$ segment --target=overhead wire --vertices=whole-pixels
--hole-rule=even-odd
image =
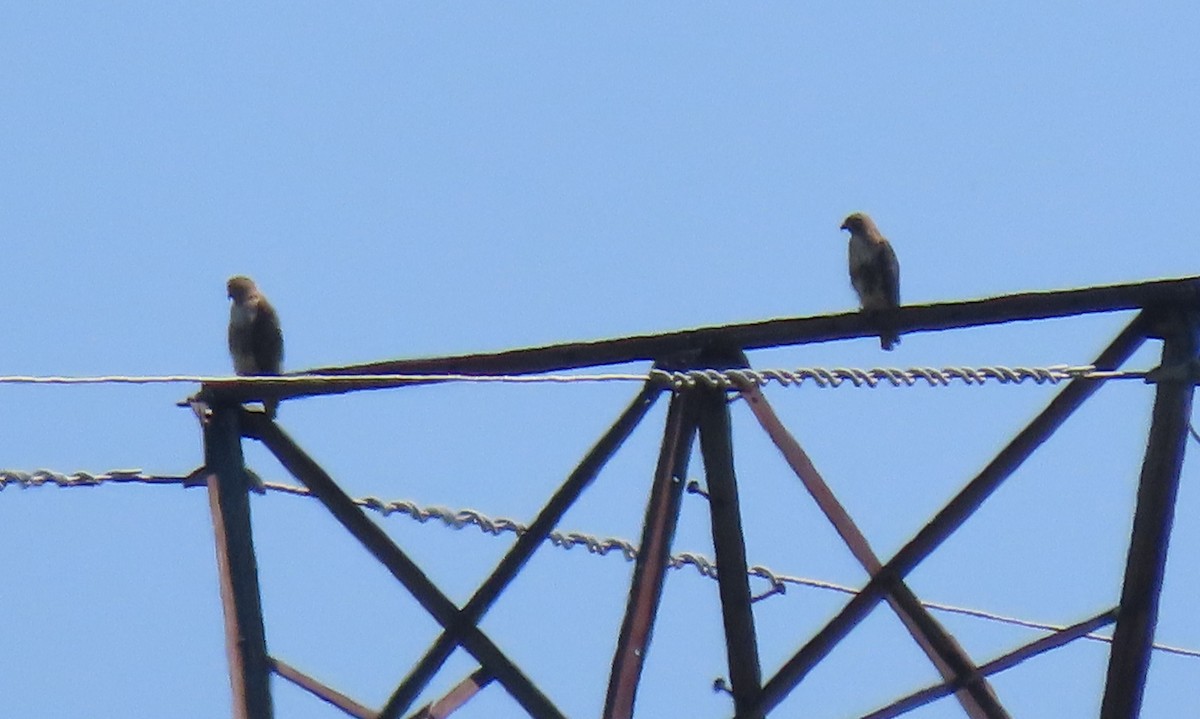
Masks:
[[[967,366],[895,368],[803,367],[792,369],[701,369],[686,371],[667,371],[656,368],[644,373],[491,375],[448,373],[331,375],[327,374],[297,374],[262,376],[154,375],[52,376],[16,375],[0,376],[0,385],[67,385],[216,383],[232,386],[296,384],[333,386],[369,382],[423,383],[428,382],[499,383],[531,384],[535,383],[656,382],[675,389],[683,389],[700,385],[716,388],[735,389],[749,385],[764,386],[774,383],[783,386],[800,386],[811,384],[824,388],[845,385],[872,388],[880,386],[909,387],[918,385],[942,387],[957,383],[979,385],[991,382],[1002,384],[1052,384],[1075,379],[1146,379],[1146,371],[1102,371],[1091,365],[1056,364],[1044,366]]]
[[[383,515],[402,514],[422,524],[435,520],[448,528],[459,529],[474,526],[486,535],[499,536],[506,533],[521,535],[529,528],[524,523],[504,517],[492,517],[472,509],[455,510],[437,506],[423,506],[408,500],[384,500],[371,496],[353,499],[357,505]],[[145,474],[140,469],[114,470],[97,474],[78,472],[69,474],[45,470],[28,471],[0,470],[0,491],[11,485],[23,488],[40,487],[49,484],[65,488],[99,486],[108,483],[141,483],[157,485],[201,486],[205,481],[196,474],[186,476]],[[603,556],[615,551],[627,561],[634,561],[638,554],[638,547],[628,540],[612,537],[601,537],[581,532],[552,531],[546,540],[563,550],[581,546],[591,554]],[[847,585],[776,572],[762,565],[751,565],[747,573],[768,582],[771,589],[760,598],[786,593],[786,585],[793,585],[836,592],[853,596],[859,591]],[[1019,618],[978,609],[922,600],[921,605],[931,610],[971,617],[996,623],[1043,631],[1061,631],[1068,626]],[[698,553],[681,552],[671,556],[667,565],[674,569],[692,566],[701,576],[716,580],[718,569],[714,561]],[[261,483],[265,490],[298,497],[313,498],[306,487],[269,481]],[[1200,659],[1200,650],[1154,642],[1152,648],[1156,651]],[[1111,643],[1111,636],[1093,633],[1083,636],[1088,640]]]

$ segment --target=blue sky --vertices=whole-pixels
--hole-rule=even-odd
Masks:
[[[1198,274],[1190,223],[1199,188],[1197,9],[1188,3],[842,4],[529,3],[166,5],[40,3],[0,8],[0,238],[6,289],[0,319],[0,375],[227,374],[225,278],[253,275],[283,316],[288,369],[513,347],[853,309],[840,221],[851,210],[870,211],[899,252],[905,303]],[[0,492],[3,704],[23,717],[224,716],[230,705],[210,521],[202,490],[133,486]],[[635,393],[634,385],[444,386],[285,402],[279,422],[351,492],[528,519]],[[1104,389],[911,578],[921,597],[1061,624],[1082,619],[1116,602],[1151,398],[1150,387],[1126,381]],[[895,551],[1053,395],[1054,388],[1024,386],[938,389],[772,389],[768,396],[882,556]],[[372,706],[379,706],[437,631],[404,592],[313,502],[273,494],[252,499],[270,651]],[[174,405],[192,386],[0,387],[0,468],[189,473],[202,457],[195,418]],[[545,547],[483,624],[570,717],[598,714],[632,565]],[[888,356],[871,339],[754,353],[755,367],[1088,363],[1130,318],[1096,317],[909,337]],[[785,573],[860,585],[865,579],[742,405],[734,405],[735,448],[751,562]],[[671,575],[639,698],[638,716],[726,717],[730,703],[707,689],[725,671],[715,583],[684,570]],[[880,609],[782,706],[781,715],[854,717],[934,677],[888,610]],[[1095,716],[1107,647],[1080,642],[996,677],[994,687],[1016,717]],[[562,528],[636,539],[665,411],[662,402],[564,522]],[[392,517],[383,526],[460,603],[502,555],[508,541]],[[1185,464],[1158,638],[1198,649],[1200,583],[1189,568],[1200,549],[1200,476]],[[842,596],[797,589],[755,605],[765,672],[769,674],[844,603]],[[1158,654],[1152,665],[1144,717],[1172,717],[1200,700],[1200,660]],[[980,662],[1035,637],[1035,633],[952,616],[943,620]],[[686,498],[676,549],[712,554],[702,499]],[[316,719],[340,714],[276,680],[277,716]],[[459,715],[513,716],[516,704],[492,687]],[[270,481],[288,478],[263,449],[247,441],[248,464]],[[475,667],[457,654],[429,693],[435,697]],[[911,716],[959,717],[946,700]],[[1158,347],[1149,344],[1130,366],[1153,367]]]

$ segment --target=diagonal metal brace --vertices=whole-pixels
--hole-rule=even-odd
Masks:
[[[215,407],[203,423],[206,480],[214,529],[233,702],[233,716],[237,719],[269,719],[273,714],[273,704],[270,688],[270,661],[267,653],[256,559],[252,537],[248,477],[244,464],[239,423],[240,408],[228,405]]]
[[[550,533],[573,503],[577,500],[644,417],[661,393],[657,387],[647,385],[583,459],[530,525],[520,536],[493,572],[481,585],[462,610],[463,619],[474,622],[479,621]],[[395,691],[379,714],[378,719],[395,719],[407,709],[457,646],[458,638],[445,631]]]
[[[992,689],[959,644],[926,609],[908,586],[902,580],[886,595],[886,600],[943,677],[947,681],[962,680],[957,696],[967,714],[974,719],[988,719],[1008,716]],[[761,425],[854,556],[871,576],[880,570],[881,563],[865,537],[832,491],[799,443],[783,425],[758,387],[749,384],[741,390],[742,396]]]
[[[957,495],[909,542],[898,552],[830,622],[792,656],[764,686],[754,711],[769,711],[776,707],[813,668],[878,605],[889,591],[966,521],[999,486],[1087,399],[1099,388],[1101,382],[1080,378],[1073,381],[1057,395],[1041,413],[1028,425]],[[1144,341],[1146,328],[1144,315],[1139,315],[1110,344],[1092,364],[1102,370],[1115,369],[1132,356]],[[752,712],[738,712],[737,719],[744,719]]]
[[[1140,478],[1124,580],[1107,674],[1107,682],[1100,715],[1104,719],[1136,719],[1140,712],[1157,620],[1158,608],[1193,402],[1194,378],[1183,375],[1162,377],[1157,384],[1148,441]],[[1162,363],[1163,367],[1192,367],[1200,350],[1200,314],[1183,311],[1162,317],[1163,336]]]
[[[982,675],[989,676],[1008,669],[1027,660],[1076,640],[1112,623],[1116,617],[1116,609],[1110,609],[1083,621],[1031,642],[981,666],[979,670]],[[954,692],[962,683],[958,681],[942,683],[911,694],[867,715],[860,719],[892,719]]]
[[[645,516],[643,534],[628,598],[626,611],[613,660],[603,717],[607,719],[628,719],[632,716],[636,693],[662,593],[671,544],[677,524],[689,456],[696,432],[697,414],[693,393],[686,392],[672,397],[657,467]]]
[[[260,440],[295,478],[305,485],[329,510],[342,525],[405,586],[423,608],[448,632],[456,636],[467,651],[500,682],[515,700],[535,719],[563,719],[563,715],[473,622],[465,621],[460,611],[389,537],[334,481],[329,475],[274,423],[261,414],[242,411],[243,431],[246,436]]]
[[[761,670],[750,588],[734,461],[730,416],[725,391],[711,388],[698,388],[690,391],[699,395],[699,438],[708,489],[707,497],[711,516],[711,527],[718,572],[717,576],[726,641],[726,655],[731,684],[731,694],[738,709],[748,708],[761,688]]]

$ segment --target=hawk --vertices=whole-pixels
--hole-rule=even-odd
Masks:
[[[283,342],[281,328],[277,313],[250,278],[243,276],[234,276],[227,281],[228,296],[232,301],[228,334],[228,344],[235,371],[239,376],[278,375],[282,372]],[[264,409],[269,417],[274,418],[279,400],[264,400]]]
[[[895,253],[887,239],[880,233],[873,220],[867,214],[855,212],[844,219],[841,229],[850,231],[849,248],[849,270],[852,285],[859,297],[862,309],[869,314],[885,313],[899,307],[899,264]],[[901,339],[893,329],[881,327],[880,341],[882,349],[890,351]]]

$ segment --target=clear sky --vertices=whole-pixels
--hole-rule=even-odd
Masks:
[[[1000,4],[550,2],[161,4],[7,3],[0,11],[0,273],[0,375],[227,374],[225,278],[251,274],[282,314],[289,369],[524,346],[853,309],[840,219],[855,209],[872,213],[901,256],[903,301],[919,303],[1200,273],[1190,224],[1200,191],[1200,70],[1195,3],[1049,2]],[[95,489],[8,489],[0,494],[1,707],[12,717],[225,717],[229,693],[208,501],[202,490],[113,484]],[[528,520],[637,390],[630,384],[561,386],[450,385],[285,402],[278,421],[351,492]],[[1116,603],[1153,390],[1137,382],[1110,383],[910,579],[922,598],[1066,625]],[[1057,391],[1029,385],[938,389],[771,389],[767,395],[882,556],[894,552]],[[270,652],[378,708],[437,632],[431,619],[315,502],[271,493],[252,502]],[[195,386],[0,387],[0,468],[189,473],[203,451],[194,416],[173,404]],[[598,716],[633,565],[546,546],[482,625],[570,717]],[[1130,318],[1117,315],[908,337],[889,355],[871,339],[754,353],[755,367],[1087,364]],[[865,578],[741,404],[732,406],[749,560],[780,572],[861,586]],[[686,569],[670,575],[639,698],[638,717],[728,717],[732,704],[709,686],[726,673],[715,583]],[[781,706],[780,716],[852,718],[933,680],[933,670],[883,607]],[[1015,717],[1096,716],[1108,646],[1082,641],[997,676],[993,685]],[[637,539],[665,411],[662,402],[562,524],[563,529]],[[463,603],[512,541],[393,516],[381,524],[452,598]],[[1158,639],[1199,649],[1200,475],[1185,464]],[[755,605],[765,673],[771,673],[847,601],[822,590],[796,588]],[[1156,654],[1143,716],[1179,717],[1200,706],[1200,659]],[[1037,632],[939,614],[978,662],[1036,638]],[[712,554],[703,499],[686,496],[675,550]],[[342,714],[274,679],[277,716],[306,719]],[[456,717],[520,716],[516,704],[493,686]],[[246,441],[249,466],[271,482],[290,479],[263,448]],[[476,666],[458,653],[425,696],[438,696]],[[952,699],[913,713],[924,718],[962,716]],[[1159,349],[1151,343],[1130,366],[1153,367]]]

